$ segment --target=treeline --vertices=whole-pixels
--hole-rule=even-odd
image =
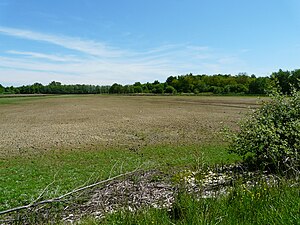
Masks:
[[[272,73],[270,77],[257,77],[254,75],[248,76],[247,74],[243,73],[236,75],[225,74],[209,75],[195,75],[191,74],[168,77],[166,81],[162,83],[158,81],[143,83],[137,82],[131,85],[122,85],[116,83],[110,86],[88,85],[81,84],[71,85],[64,85],[59,82],[54,81],[45,86],[39,83],[18,87],[3,87],[0,83],[0,93],[21,94],[128,94],[141,93],[164,94],[190,93],[197,94],[202,93],[225,94],[245,94],[264,95],[272,88],[276,86],[280,88],[283,93],[287,94],[291,93],[292,88],[300,89],[300,70],[288,71],[278,70],[280,71]]]
[[[6,87],[4,88],[0,83],[0,93],[11,94],[96,94],[109,93],[109,90],[111,86],[87,85],[82,84],[70,85],[64,85],[59,82],[53,81],[52,82],[45,86],[40,83],[34,83],[33,85],[29,85],[17,87]]]

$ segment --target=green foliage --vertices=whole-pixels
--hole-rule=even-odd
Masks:
[[[160,94],[164,93],[164,85],[159,83],[158,84],[154,84],[153,86],[152,93],[156,94]]]
[[[124,93],[124,87],[122,85],[115,83],[110,87],[109,92],[110,93],[115,94],[119,94]]]
[[[294,170],[299,168],[300,129],[300,92],[294,91],[292,92],[290,97],[278,93],[278,91],[274,91],[271,96],[271,100],[267,102],[260,108],[256,110],[246,119],[241,123],[240,132],[233,136],[233,141],[229,150],[244,157],[244,159],[250,161],[263,168],[265,167],[279,171],[287,170],[292,168]]]
[[[170,210],[164,209],[145,209],[134,212],[124,211],[117,212],[106,216],[105,218],[98,222],[98,224],[183,224],[256,224],[299,224],[299,193],[299,185],[295,185],[291,187],[289,183],[281,182],[278,186],[274,187],[267,186],[266,184],[261,184],[253,188],[242,186],[238,186],[233,188],[228,195],[221,196],[218,198],[204,198],[200,199],[183,192],[178,195],[175,202]],[[93,224],[89,221],[82,221],[82,224]]]
[[[288,71],[284,71],[280,69],[278,72],[276,72],[272,73],[271,78],[271,79],[277,83],[280,90],[283,94],[291,94],[291,93],[294,87],[296,90],[300,90],[300,70]]]
[[[174,94],[176,94],[177,91],[176,90],[174,87],[168,85],[165,90],[165,93]]]
[[[271,85],[270,80],[269,78],[264,77],[260,77],[256,79],[253,79],[249,85],[249,93],[252,94],[258,94],[262,95],[267,94],[267,90],[269,90]]]
[[[4,91],[4,88],[0,83],[0,93],[1,95]]]

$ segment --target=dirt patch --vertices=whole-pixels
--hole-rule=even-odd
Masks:
[[[77,96],[67,97],[48,98],[32,100],[16,104],[0,105],[0,153],[16,154],[32,150],[37,151],[42,151],[50,149],[69,148],[90,148],[95,145],[110,146],[126,146],[135,148],[140,146],[160,144],[174,144],[219,142],[223,140],[218,134],[222,126],[236,127],[236,122],[252,107],[257,107],[257,98],[241,97],[221,97],[159,96]]]

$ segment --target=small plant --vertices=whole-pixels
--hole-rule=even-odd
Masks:
[[[292,92],[291,96],[281,95],[278,91],[274,91],[270,96],[271,100],[264,103],[262,107],[256,110],[247,118],[241,123],[239,132],[233,135],[230,148],[230,152],[236,153],[242,156],[246,162],[257,166],[261,169],[274,169],[278,172],[295,171],[298,173],[299,169],[300,130],[300,92],[294,91]]]

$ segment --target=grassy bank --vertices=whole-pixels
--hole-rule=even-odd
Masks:
[[[126,149],[96,149],[87,151],[83,149],[61,151],[50,151],[43,154],[19,156],[1,159],[0,164],[0,192],[3,193],[0,197],[0,210],[6,209],[20,205],[28,204],[36,199],[46,186],[51,184],[44,194],[43,198],[48,198],[55,197],[66,192],[85,184],[105,179],[111,176],[133,170],[139,166],[143,169],[151,169],[155,168],[167,172],[175,172],[187,168],[192,168],[204,163],[210,165],[217,163],[228,163],[233,162],[239,158],[228,154],[223,146],[209,146],[201,147],[193,145],[191,146],[166,146],[146,147],[137,151]]]
[[[229,195],[211,199],[202,199],[198,200],[192,196],[184,193],[180,193],[172,210],[156,209],[152,209],[135,212],[120,212],[110,215],[101,221],[90,219],[83,220],[81,224],[141,224],[191,224],[278,224],[300,224],[300,216],[299,212],[300,204],[300,192],[299,185],[291,186],[291,184],[283,180],[277,187],[271,187],[264,185],[255,187],[251,189],[240,186],[235,187]]]

